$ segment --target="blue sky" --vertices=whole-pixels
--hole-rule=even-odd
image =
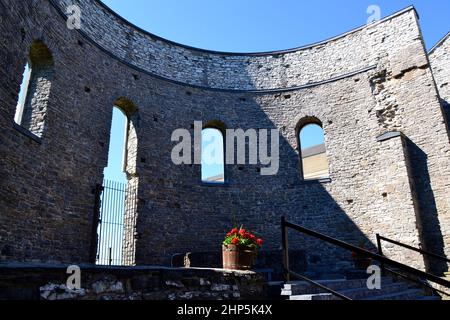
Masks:
[[[381,10],[381,16],[384,17],[411,5],[415,6],[420,16],[420,23],[428,50],[450,31],[450,0],[343,0],[339,1],[327,0],[304,1],[296,0],[137,0],[130,1],[116,0],[104,0],[103,2],[126,19],[140,27],[156,35],[187,45],[211,50],[237,52],[252,52],[269,51],[293,48],[324,40],[365,24],[369,16],[366,9],[371,5],[378,5]],[[113,143],[110,149],[110,163],[105,172],[105,178],[123,182],[127,181],[125,175],[121,173],[124,124],[124,118],[116,110],[113,124],[112,139]],[[303,133],[302,142],[303,147],[311,146],[322,142],[321,135],[317,135],[317,129],[310,128]],[[212,171],[217,173],[217,165]]]
[[[127,119],[125,115],[117,108],[113,108],[113,117],[111,133],[110,140],[112,142],[109,149],[108,164],[104,171],[105,179],[123,183],[127,182],[126,174],[122,171],[123,167],[123,152],[125,145],[125,127]]]
[[[419,13],[425,40],[429,49],[450,30],[450,1],[446,0],[318,0],[311,1],[299,0],[137,0],[130,1],[116,0],[102,1],[125,18],[142,28],[159,36],[188,45],[214,50],[239,52],[267,51],[291,48],[316,42],[342,33],[365,24],[368,18],[367,9],[370,5],[379,5],[383,17],[400,10],[410,5],[414,5]]]

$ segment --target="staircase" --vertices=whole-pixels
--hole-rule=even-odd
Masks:
[[[283,247],[283,268],[285,273],[298,279],[304,279],[305,281],[282,283],[269,283],[269,292],[272,296],[287,300],[347,300],[347,298],[351,300],[442,300],[440,296],[436,295],[437,290],[431,286],[414,279],[422,279],[434,285],[450,288],[450,281],[440,277],[388,258],[383,253],[382,241],[419,253],[424,256],[430,256],[445,263],[450,263],[449,258],[387,238],[377,234],[377,253],[372,252],[335,238],[287,221],[285,217],[281,217],[281,224]],[[382,277],[381,282],[381,289],[370,290],[367,285],[367,275],[357,275],[366,268],[357,267],[358,271],[345,268],[340,271],[345,271],[345,276],[341,276],[333,271],[326,268],[322,270],[316,266],[309,270],[314,270],[316,274],[310,272],[303,275],[295,272],[290,268],[288,232],[290,230],[306,235],[349,252],[355,255],[371,260],[371,264],[389,266],[385,269],[394,277]],[[324,280],[314,281],[310,280],[318,277],[317,271],[321,271]],[[407,276],[411,281],[404,280]]]
[[[404,281],[395,280],[389,277],[383,277],[380,290],[369,290],[366,283],[368,279],[359,279],[349,280],[345,279],[337,280],[322,280],[317,282],[326,287],[342,294],[353,300],[441,300],[440,296],[432,296],[428,295],[423,288],[416,284]],[[280,297],[280,292],[282,300],[304,301],[325,300],[340,300],[340,298],[333,295],[314,285],[304,281],[295,282],[288,282],[290,283],[273,282],[269,284],[270,291],[275,295],[278,291],[278,297]]]

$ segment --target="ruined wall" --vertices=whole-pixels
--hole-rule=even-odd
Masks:
[[[268,299],[269,295],[265,280],[263,275],[247,271],[230,271],[206,269],[173,269],[150,267],[144,267],[132,269],[125,268],[91,267],[81,267],[81,290],[71,290],[67,288],[67,266],[53,266],[37,265],[33,266],[13,265],[0,266],[0,300],[41,300],[45,301],[70,300],[94,300],[105,301],[118,300],[122,301],[151,300],[221,300],[257,300]]]
[[[449,120],[450,110],[450,32],[430,51],[429,56],[430,62],[432,66],[433,73],[437,84],[440,96],[442,100],[443,105],[447,115],[447,120]]]
[[[391,23],[391,19],[386,19],[385,23],[368,29],[362,27],[330,40],[297,49],[265,53],[242,54],[217,52],[192,48],[174,43],[145,32],[116,15],[99,1],[85,0],[54,0],[65,13],[68,6],[74,4],[80,7],[82,14],[82,33],[92,39],[99,47],[128,64],[165,79],[206,88],[244,90],[279,89],[292,88],[334,78],[363,69],[376,63],[382,53],[373,50],[374,44],[383,52],[391,49],[398,43],[407,43],[416,30],[407,26],[401,27],[403,32],[396,30],[394,25],[390,34],[384,34],[381,30]]]
[[[447,127],[449,126],[450,122],[450,32],[433,48],[429,54],[429,57],[434,77],[439,93],[443,110],[446,117]],[[450,242],[450,215],[447,210],[446,214],[439,214],[439,218],[441,233],[443,236],[443,241],[437,241],[438,245],[443,242],[446,247],[445,254],[449,255],[448,243]],[[433,237],[438,240],[439,234],[437,234]],[[436,251],[439,248],[434,248],[431,245],[431,249]],[[444,197],[439,202],[445,202]]]
[[[24,1],[0,0],[0,5],[7,13],[0,25],[0,57],[4,68],[0,69],[0,125],[2,142],[0,146],[0,230],[2,259],[77,262],[88,261],[94,201],[91,189],[102,180],[103,169],[106,165],[113,103],[124,96],[137,107],[131,121],[136,132],[137,148],[131,168],[138,191],[136,241],[126,238],[126,248],[136,247],[136,264],[168,264],[173,254],[195,251],[220,251],[224,233],[231,227],[233,216],[265,238],[267,251],[280,248],[280,217],[356,244],[364,240],[373,243],[376,232],[412,244],[433,243],[437,251],[449,253],[448,223],[450,167],[448,157],[450,146],[438,96],[421,38],[415,11],[409,8],[380,22],[318,45],[280,53],[234,55],[187,48],[154,37],[134,28],[110,13],[95,1],[74,1],[82,7],[82,27],[80,31],[67,29],[62,14],[64,1]],[[207,122],[220,119],[229,129],[280,129],[280,170],[276,176],[260,176],[261,166],[227,165],[227,184],[223,186],[202,185],[199,165],[176,166],[171,162],[172,132],[179,127],[192,130],[194,121]],[[28,48],[34,39],[41,39],[52,51],[55,71],[48,107],[45,131],[38,143],[13,126],[16,99]],[[307,182],[301,180],[296,132],[299,121],[312,115],[322,122],[325,133],[331,181]],[[333,249],[304,237],[292,236],[292,248],[306,251],[311,264],[325,264],[333,259]],[[396,248],[386,248],[386,254],[419,268],[424,262]],[[402,132],[404,137],[378,142],[379,136],[392,131]]]

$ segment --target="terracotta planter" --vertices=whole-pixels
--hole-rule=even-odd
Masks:
[[[230,245],[228,246],[223,246],[223,268],[230,270],[250,270],[254,263],[256,256],[256,249],[241,248],[241,247],[234,245]]]

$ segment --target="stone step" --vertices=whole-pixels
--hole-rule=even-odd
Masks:
[[[354,300],[370,300],[374,301],[381,300],[407,300],[438,301],[442,299],[437,296],[423,296],[423,291],[418,289],[407,289],[407,290],[392,292],[388,294],[378,295],[367,297],[361,299],[356,297],[348,297]],[[307,294],[305,295],[301,295],[291,296],[288,300],[299,301],[324,301],[339,300],[341,299],[331,294]]]
[[[441,300],[440,296],[426,296],[424,290],[412,283],[404,281],[395,281],[390,277],[382,277],[382,286],[380,290],[369,290],[367,287],[367,279],[357,279],[319,280],[317,282],[354,300]],[[282,298],[297,301],[313,301],[336,300],[340,300],[340,298],[306,281],[295,281],[284,284],[281,282],[273,282],[268,284],[275,297],[281,291]]]
[[[376,290],[371,290],[367,288],[352,289],[348,290],[340,291],[340,293],[354,300],[360,300],[368,298],[381,296],[395,293],[402,292],[412,289],[411,286],[406,283],[395,283],[391,284],[382,286],[380,290],[374,289]]]
[[[416,300],[423,301],[441,301],[442,299],[442,297],[438,296],[422,296],[424,297],[420,297]]]
[[[308,294],[328,293],[322,289],[307,282],[303,281],[297,282],[291,282],[284,285],[281,295],[288,296]],[[366,288],[367,283],[367,279],[360,279],[350,280],[340,279],[338,280],[328,280],[316,281],[319,283],[333,290],[337,291],[341,291],[345,290]],[[393,282],[392,278],[384,277],[382,280],[382,286],[386,286],[392,284]]]
[[[294,301],[325,301],[336,300],[334,296],[332,294],[328,294],[322,293],[324,294],[313,294],[301,295],[291,296],[290,295],[289,300]]]
[[[424,298],[424,294],[422,290],[418,289],[409,289],[401,292],[397,292],[379,296],[365,298],[361,300],[419,300],[423,298]]]
[[[385,296],[392,294],[398,293],[402,293],[411,289],[412,289],[408,284],[402,283],[395,283],[393,284],[387,285],[380,290],[371,290],[364,288],[359,288],[347,290],[340,291],[338,292],[348,297],[353,300],[361,300],[368,299]],[[334,295],[321,293],[322,294],[309,294],[297,295],[291,296],[291,300],[340,300],[340,298]]]

